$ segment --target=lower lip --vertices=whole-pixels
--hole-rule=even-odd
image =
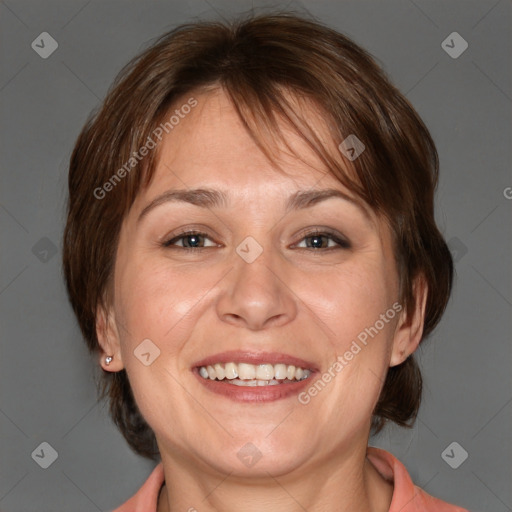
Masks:
[[[239,386],[221,381],[206,379],[199,375],[198,369],[196,367],[193,372],[199,380],[203,386],[212,392],[226,397],[234,401],[241,402],[268,402],[286,398],[297,395],[302,389],[309,385],[314,375],[313,371],[309,377],[301,381],[297,381],[293,383],[286,383],[274,385],[260,386]]]

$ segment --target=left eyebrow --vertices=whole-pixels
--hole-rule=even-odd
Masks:
[[[162,204],[169,202],[184,202],[204,208],[212,208],[225,207],[229,205],[228,195],[224,192],[219,190],[208,188],[198,188],[194,189],[179,189],[169,190],[158,196],[145,206],[138,218],[138,223],[144,217],[153,209]],[[286,213],[293,210],[304,209],[309,208],[321,202],[331,198],[339,198],[349,202],[359,208],[368,219],[371,219],[370,213],[363,203],[357,200],[340,190],[332,188],[326,189],[315,189],[302,191],[298,191],[289,196],[285,208]]]
[[[286,212],[299,209],[309,208],[321,202],[331,198],[339,198],[351,203],[360,209],[366,217],[370,220],[371,216],[365,205],[361,202],[340,190],[332,188],[325,189],[315,189],[304,191],[299,191],[291,195],[288,199],[286,207]]]

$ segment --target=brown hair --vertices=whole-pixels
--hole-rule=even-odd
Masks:
[[[89,118],[78,138],[70,160],[68,213],[64,236],[63,262],[68,294],[84,337],[92,353],[99,349],[96,331],[96,313],[98,305],[106,306],[121,224],[136,196],[151,180],[158,154],[156,149],[140,159],[130,160],[154,135],[154,131],[177,101],[209,87],[223,87],[249,132],[264,151],[268,152],[267,134],[278,134],[277,119],[283,119],[298,132],[339,180],[389,222],[394,237],[395,255],[400,278],[400,300],[409,314],[413,311],[415,294],[413,285],[416,277],[423,274],[428,287],[423,339],[433,330],[445,309],[452,287],[453,269],[451,254],[434,220],[434,193],[438,177],[438,156],[429,132],[409,102],[390,82],[369,54],[345,36],[312,20],[286,13],[253,17],[228,24],[209,22],[182,25],[166,34],[122,69],[99,110]],[[376,434],[389,419],[403,426],[411,426],[420,405],[422,381],[417,363],[411,354],[402,364],[390,368],[372,418],[372,430]],[[104,372],[102,394],[109,397],[112,417],[132,448],[141,455],[155,459],[158,453],[154,435],[137,408],[126,373],[123,369],[117,373]],[[351,163],[352,177],[342,167],[348,163],[340,154],[330,154],[315,135],[306,119],[301,119],[285,96],[287,91],[313,102],[319,109],[337,145],[352,133],[365,144],[366,150]],[[103,191],[108,189],[108,200],[102,199]]]

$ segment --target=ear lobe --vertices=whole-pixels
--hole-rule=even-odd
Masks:
[[[100,365],[105,371],[116,372],[124,368],[121,355],[119,336],[115,320],[114,314],[111,310],[107,310],[104,305],[98,305],[96,315],[96,333],[99,344],[99,361]],[[107,366],[107,357],[112,357],[109,363]]]
[[[414,304],[414,308],[408,316],[407,312],[407,308],[403,308],[402,315],[396,329],[393,343],[393,347],[389,366],[395,366],[400,364],[406,360],[417,348],[422,338],[425,316],[426,302],[428,294],[428,286],[424,275],[420,274],[414,280],[413,288]]]

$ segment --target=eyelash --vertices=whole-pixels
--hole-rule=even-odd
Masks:
[[[351,245],[348,241],[341,238],[334,232],[327,230],[314,230],[304,234],[300,241],[302,241],[308,238],[324,236],[338,244],[338,247],[315,248],[307,247],[299,248],[318,252],[316,251],[323,250],[351,249]],[[199,236],[209,238],[207,234],[202,232],[192,230],[190,231],[183,232],[166,241],[162,242],[162,247],[169,249],[177,249],[189,252],[194,252],[211,248],[213,247],[189,247],[173,246],[174,243],[189,236]]]

